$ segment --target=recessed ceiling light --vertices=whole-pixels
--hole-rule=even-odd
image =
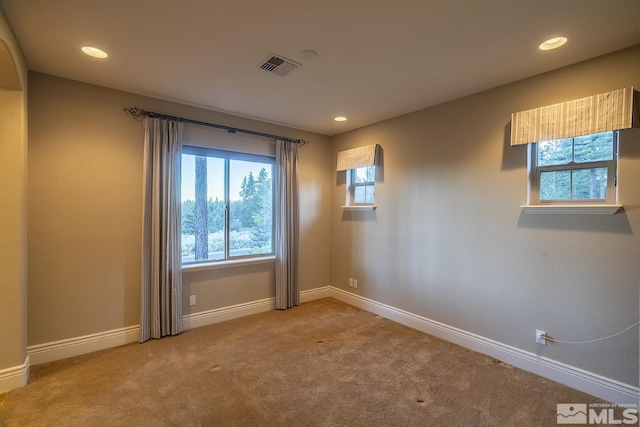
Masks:
[[[312,60],[316,58],[318,55],[318,53],[316,51],[312,50],[302,50],[299,54],[301,58],[308,60]]]
[[[342,122],[347,120],[347,118],[342,116],[337,116],[339,117],[335,117],[334,120],[338,122]]]
[[[104,51],[98,48],[89,46],[85,46],[81,48],[82,52],[89,56],[100,59],[108,58],[108,54]]]
[[[558,48],[562,46],[567,42],[567,38],[565,37],[555,37],[550,39],[549,39],[539,45],[539,49],[542,50],[552,50]]]

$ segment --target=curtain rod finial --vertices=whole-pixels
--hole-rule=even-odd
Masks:
[[[129,108],[124,108],[123,111],[128,114],[137,119],[140,119],[146,117],[145,111],[137,107],[131,107]]]

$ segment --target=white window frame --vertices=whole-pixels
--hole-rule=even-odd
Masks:
[[[346,177],[347,181],[346,183],[347,191],[345,208],[375,208],[375,187],[376,165],[364,166],[361,168],[356,168],[347,170]],[[371,187],[374,193],[373,198],[374,201],[370,203],[366,202],[356,202],[355,192],[357,187]],[[357,169],[368,168],[373,168],[373,180],[371,181],[357,182],[356,175]]]
[[[224,201],[225,206],[224,213],[224,258],[181,262],[184,269],[195,270],[199,267],[233,265],[241,263],[274,259],[275,253],[275,189],[274,185],[275,161],[275,157],[209,148],[183,145],[181,154],[218,158],[224,160]],[[230,192],[230,160],[238,160],[269,164],[271,165],[272,209],[271,252],[267,253],[243,255],[230,255],[230,210],[229,206]]]
[[[537,157],[538,143],[529,143],[528,154],[528,172],[527,205],[521,207],[526,213],[552,213],[583,214],[612,214],[618,211],[621,207],[618,203],[618,163],[619,131],[613,131],[613,155],[611,160],[579,163],[572,162],[564,165],[542,166],[537,166]],[[573,199],[551,200],[540,200],[540,176],[542,172],[555,171],[571,171],[583,169],[599,168],[600,167],[607,167],[607,199]]]

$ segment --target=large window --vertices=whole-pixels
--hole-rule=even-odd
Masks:
[[[610,131],[601,133],[578,137],[540,142],[531,145],[531,194],[533,203],[544,204],[573,204],[616,203],[616,182],[617,132]]]
[[[184,147],[182,157],[182,216],[181,220],[182,232],[182,264],[227,260],[235,258],[267,256],[273,254],[273,175],[274,159],[270,157],[192,147]]]

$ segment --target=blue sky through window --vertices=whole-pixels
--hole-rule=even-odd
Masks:
[[[270,165],[266,164],[247,161],[236,160],[232,160],[230,170],[230,201],[241,200],[239,195],[243,178],[252,172],[256,180],[261,169],[265,168],[270,179],[271,177],[271,170]],[[208,193],[208,198],[214,199],[224,200],[224,159],[207,157]],[[195,155],[182,154],[182,171],[181,198],[183,202],[187,200],[195,200]]]

